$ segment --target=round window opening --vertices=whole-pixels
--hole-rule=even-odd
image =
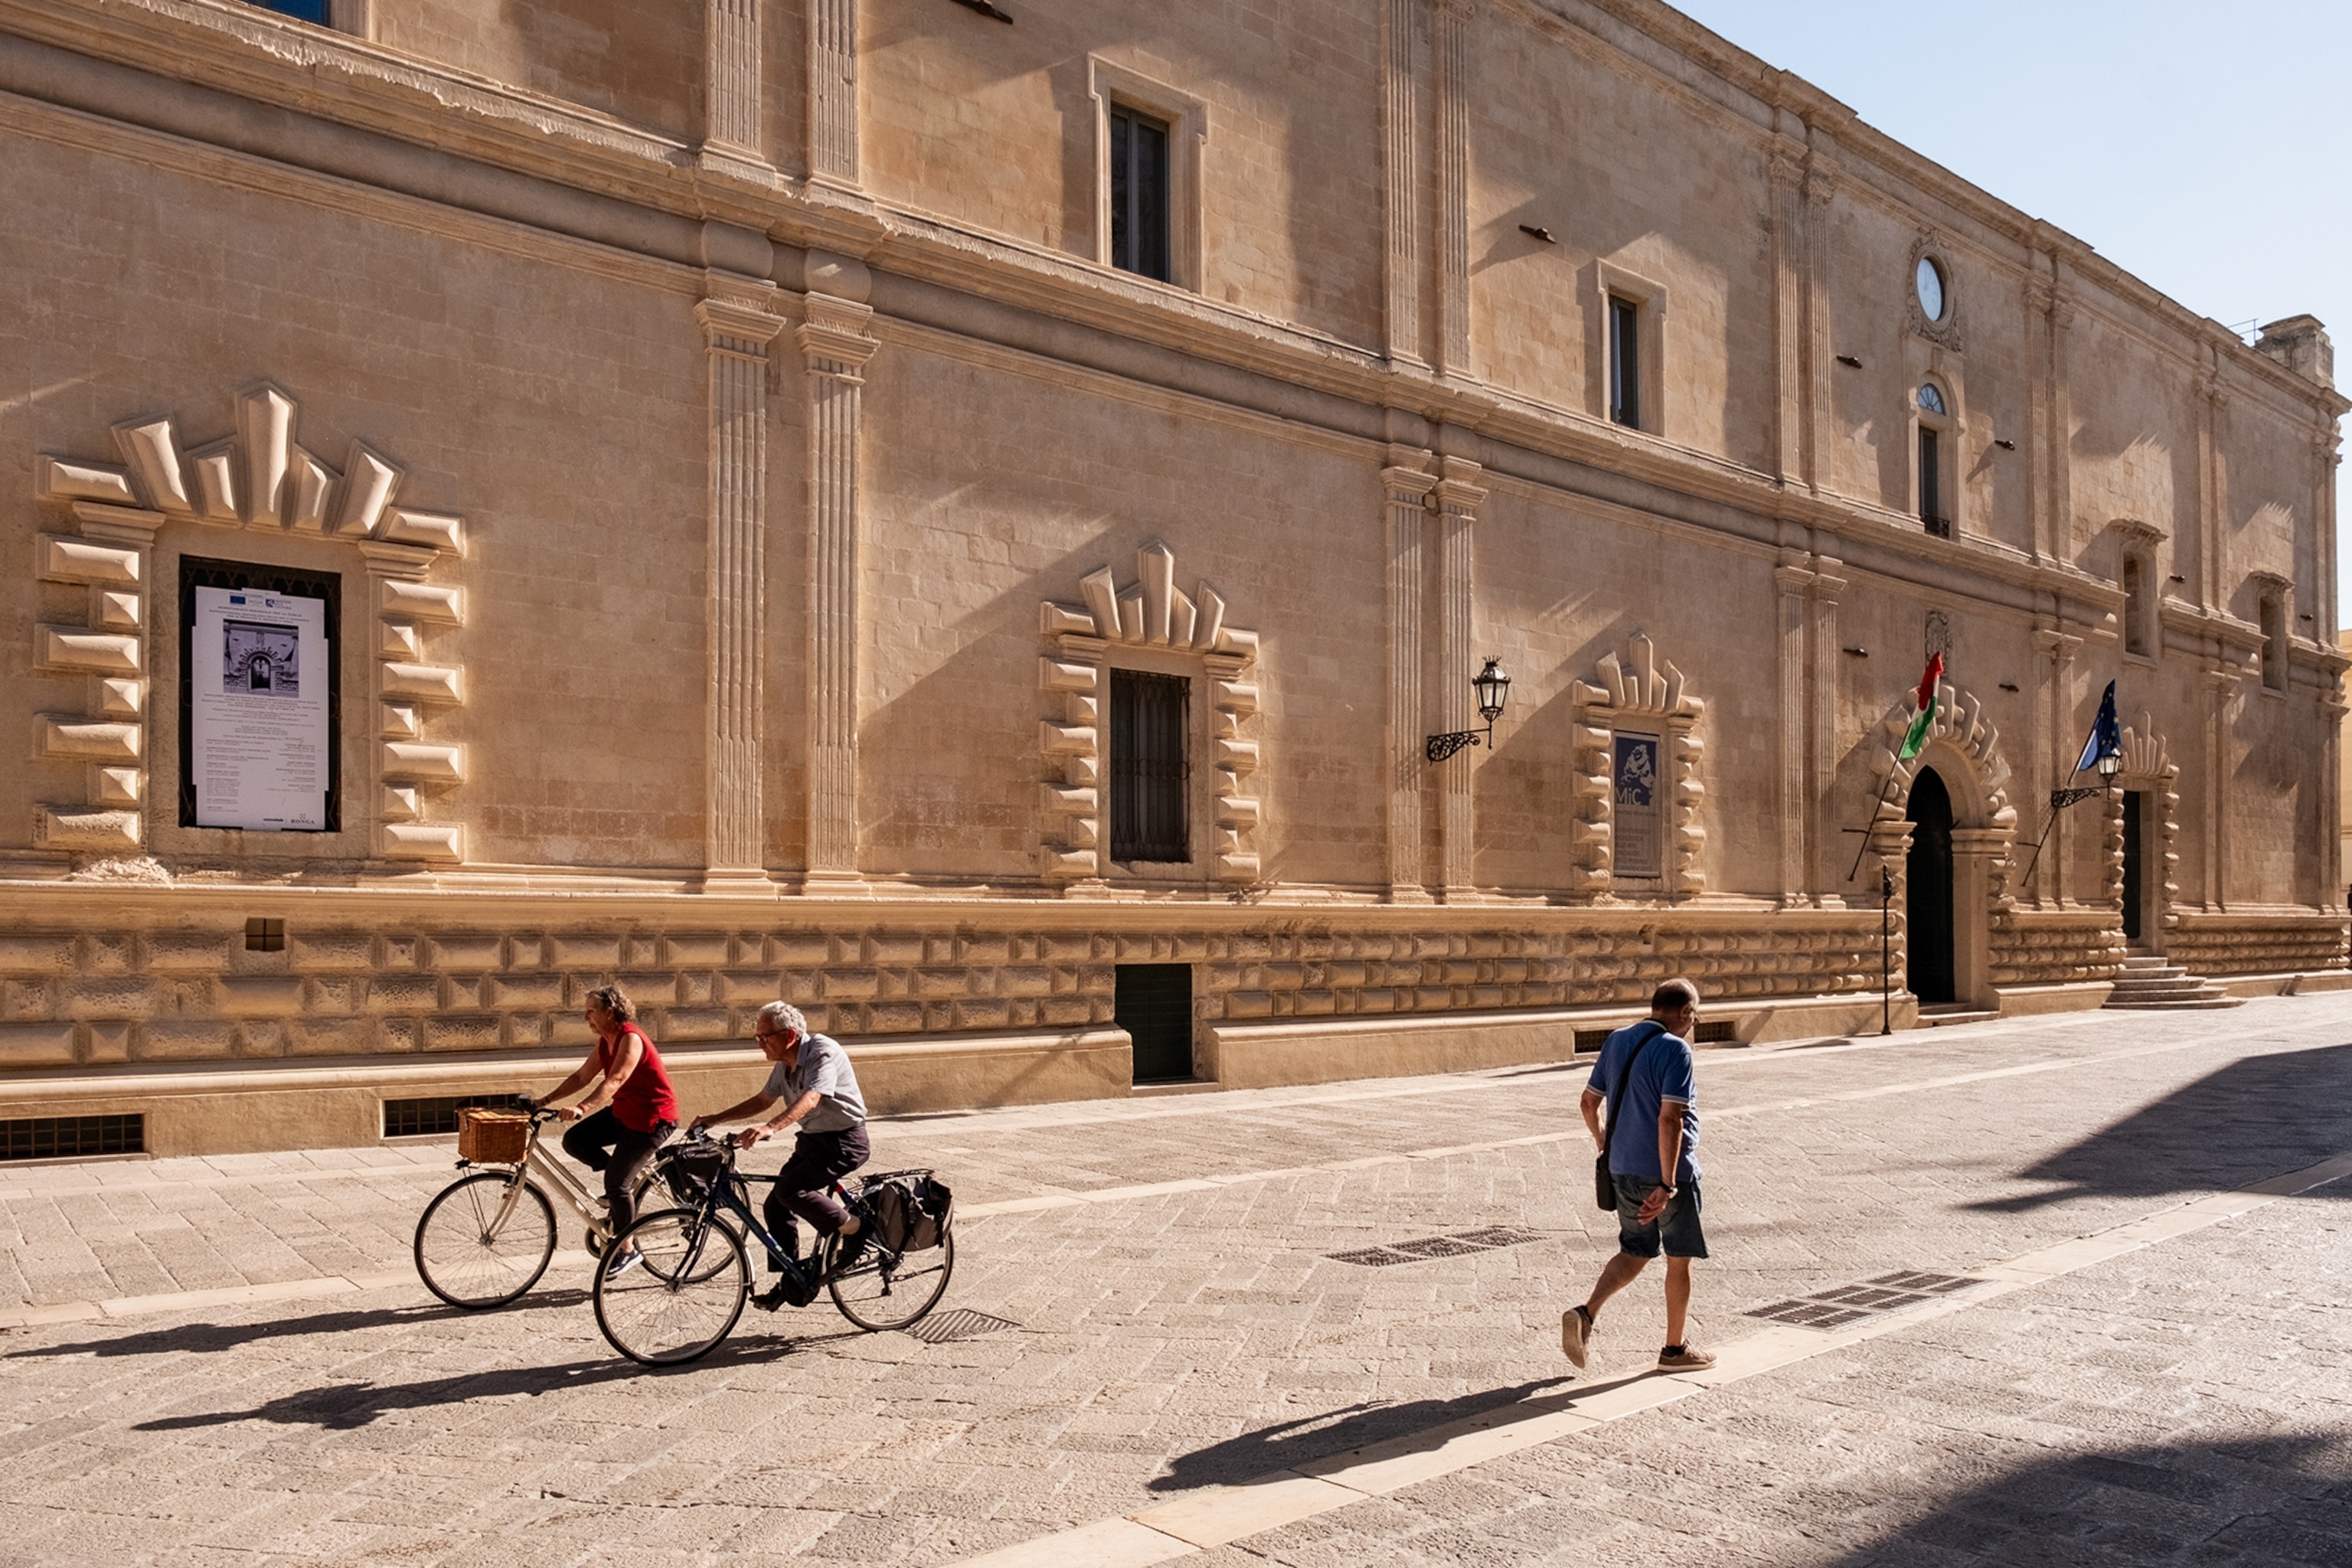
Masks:
[[[1927,320],[1932,322],[1940,322],[1944,318],[1946,308],[1946,291],[1944,275],[1938,263],[1932,258],[1923,256],[1918,261],[1916,276],[1916,286],[1918,301]]]
[[[1916,398],[1919,408],[1925,412],[1937,416],[1945,416],[1948,412],[1945,399],[1939,389],[1932,384],[1924,384],[1918,388]]]

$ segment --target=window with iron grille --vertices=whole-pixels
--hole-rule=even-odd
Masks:
[[[383,1102],[383,1137],[454,1135],[458,1130],[458,1111],[463,1109],[509,1110],[523,1109],[523,1097],[512,1094],[489,1094],[471,1096],[389,1100]]]
[[[1110,153],[1109,191],[1112,265],[1121,269],[1163,281],[1170,280],[1170,194],[1169,160],[1170,129],[1166,122],[1116,104],[1109,109]]]
[[[143,1114],[92,1115],[0,1121],[0,1161],[58,1159],[143,1152]]]
[[[1115,669],[1111,671],[1110,781],[1111,858],[1114,861],[1182,862],[1192,859],[1188,805],[1187,721],[1191,681],[1181,677]]]

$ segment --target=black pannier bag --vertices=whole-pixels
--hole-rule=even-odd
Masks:
[[[868,1179],[862,1191],[863,1199],[873,1214],[879,1239],[893,1252],[903,1253],[936,1248],[951,1227],[953,1201],[950,1190],[934,1178],[928,1169],[883,1173]]]
[[[677,1202],[688,1207],[700,1207],[725,1166],[725,1152],[719,1147],[709,1144],[684,1143],[664,1152],[663,1167],[667,1185]]]

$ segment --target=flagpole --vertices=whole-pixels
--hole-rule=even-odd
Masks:
[[[1883,808],[1887,791],[1891,786],[1895,765],[1899,765],[1899,759],[1897,763],[1891,766],[1882,784],[1867,826],[1864,829],[1856,858],[1846,881],[1852,883],[1858,875],[1859,867],[1869,847],[1869,834],[1877,823],[1879,813]]]

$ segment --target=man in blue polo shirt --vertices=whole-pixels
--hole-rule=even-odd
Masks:
[[[1605,1266],[1587,1302],[1562,1314],[1562,1349],[1576,1367],[1584,1367],[1598,1310],[1664,1250],[1667,1264],[1665,1289],[1666,1340],[1656,1364],[1664,1371],[1701,1371],[1717,1358],[1685,1342],[1693,1258],[1708,1257],[1700,1222],[1701,1202],[1696,1149],[1699,1137],[1691,1037],[1698,1021],[1698,994],[1690,981],[1672,978],[1655,988],[1650,1019],[1610,1035],[1580,1101],[1597,1150],[1606,1154],[1616,1191],[1621,1251]],[[1615,1115],[1604,1131],[1601,1110],[1613,1102]]]

